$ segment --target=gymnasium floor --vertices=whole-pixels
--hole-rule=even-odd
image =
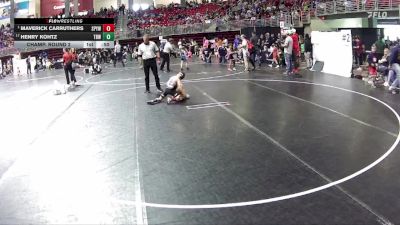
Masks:
[[[399,136],[399,97],[378,89],[372,89],[361,81],[324,74],[303,71],[303,78],[290,79],[283,77],[280,69],[263,68],[253,73],[227,71],[225,65],[206,65],[196,62],[187,73],[185,87],[192,98],[181,105],[160,104],[149,107],[145,102],[156,97],[155,91],[149,95],[143,93],[144,72],[131,63],[125,68],[106,68],[101,76],[84,75],[82,71],[76,72],[82,86],[64,95],[56,96],[52,94],[54,80],[65,81],[62,70],[41,72],[28,81],[25,77],[0,81],[0,224],[158,224],[177,225],[354,224],[400,224]],[[166,81],[170,75],[160,72],[162,81]],[[176,63],[171,70],[179,71]]]

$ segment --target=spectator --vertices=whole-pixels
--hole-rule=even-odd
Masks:
[[[307,35],[306,33],[304,41],[305,58],[306,61],[307,67],[309,69],[313,66],[312,51],[312,46],[311,39],[308,33]]]
[[[293,43],[293,51],[292,55],[293,59],[293,72],[297,74],[299,73],[300,61],[300,49],[299,36],[296,32],[296,29],[292,29],[291,32],[291,36]]]
[[[233,47],[234,50],[238,49],[238,48],[240,44],[240,36],[238,35],[236,35],[234,40]]]
[[[83,65],[84,63],[84,56],[85,58],[84,53],[83,51],[79,53],[78,57],[78,61],[80,65]]]
[[[226,63],[227,50],[225,46],[226,45],[222,45],[218,47],[219,62],[220,64],[222,63]]]
[[[399,87],[400,79],[400,46],[399,44],[393,48],[390,54],[390,62],[391,68],[394,72],[396,75],[396,79],[389,88],[389,91],[394,91]]]
[[[281,67],[279,65],[278,57],[279,59],[278,51],[278,47],[274,42],[274,45],[273,43],[271,47],[272,49],[272,62],[270,66],[271,68],[273,65],[274,64],[276,65],[276,69],[277,68]]]
[[[209,45],[209,40],[205,37],[203,37],[203,48],[207,48]]]
[[[293,45],[293,41],[289,34],[288,36],[288,34],[286,30],[281,37],[285,38],[285,41],[282,46],[284,49],[284,54],[286,66],[286,75],[291,75],[293,71],[292,62]]]
[[[226,47],[224,48],[228,48],[228,39],[226,38],[224,39],[223,40],[223,45]]]
[[[387,48],[384,49],[384,54],[382,58],[378,61],[378,72],[379,72],[384,76],[386,77],[385,81],[384,86],[388,86],[391,81],[388,79],[389,67],[389,62],[390,60],[389,49]]]
[[[68,87],[70,84],[70,73],[72,76],[72,58],[71,54],[70,54],[68,49],[64,49],[63,59],[64,69],[65,74]]]
[[[374,44],[371,48],[371,52],[368,54],[367,59],[368,63],[368,67],[369,75],[372,76],[376,76],[377,74],[378,59],[378,55],[376,51],[376,47]]]
[[[169,74],[170,70],[170,55],[173,50],[172,44],[170,43],[174,40],[173,39],[169,39],[169,41],[166,40],[164,47],[162,51],[162,62],[160,68],[161,71],[164,71],[164,66],[166,62],[167,65],[167,71]]]
[[[353,44],[355,61],[356,65],[361,66],[363,63],[363,50],[362,43],[359,37],[360,36],[356,36]]]
[[[72,87],[74,87],[75,86],[77,81],[76,80],[75,74],[76,66],[77,64],[78,66],[77,59],[78,61],[76,52],[74,48],[71,48],[70,50],[71,66],[71,71],[70,69],[71,77]]]
[[[227,57],[229,62],[228,67],[228,71],[236,71],[235,64],[235,57],[236,59],[235,55],[236,53],[233,49],[232,44],[231,47],[230,45],[227,53]]]
[[[376,46],[376,52],[377,56],[379,59],[383,57],[384,53],[384,50],[386,46],[384,45],[386,45],[384,39],[383,35],[382,37],[378,38],[378,39],[375,43],[374,45]]]
[[[273,40],[271,38],[270,33],[266,33],[265,36],[265,44],[266,44],[269,49],[273,43]]]
[[[32,73],[31,68],[31,56],[29,55],[26,60],[27,70],[27,77],[30,78],[31,78]]]
[[[124,68],[125,66],[125,64],[123,60],[122,59],[122,54],[123,54],[121,45],[120,45],[118,40],[117,40],[115,45],[114,48],[115,59],[114,62],[114,67],[116,67],[116,63],[117,61],[121,61],[121,62]]]
[[[240,47],[242,51],[243,59],[245,67],[245,71],[249,71],[249,62],[250,54],[249,49],[248,42],[245,35],[243,35],[241,36],[242,42],[240,46]]]
[[[250,56],[250,58],[254,65],[255,60],[256,62],[255,58],[260,46],[258,44],[259,39],[254,31],[252,34],[252,37],[250,38],[250,42],[253,47],[251,48],[249,48]]]
[[[211,63],[211,45],[207,46],[209,47],[203,48],[203,58],[206,63]]]
[[[188,52],[185,46],[180,46],[179,48],[180,52],[181,66],[181,71],[183,71],[183,66],[185,63],[186,69],[187,70],[189,70],[188,63]]]

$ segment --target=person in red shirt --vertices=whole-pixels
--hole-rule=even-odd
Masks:
[[[279,68],[280,66],[278,60],[279,56],[277,44],[276,46],[275,42],[272,46],[273,50],[272,49],[273,63],[277,64],[276,65],[276,68]]]
[[[68,49],[64,49],[63,60],[65,74],[67,82],[67,85],[71,84],[70,83],[70,78],[69,74],[71,73],[72,75],[72,55],[70,54]]]
[[[361,41],[359,36],[356,36],[354,46],[354,50],[355,54],[356,64],[360,66],[363,64],[363,48],[362,41]]]
[[[294,69],[294,73],[298,74],[299,73],[300,59],[300,51],[299,38],[298,34],[297,34],[295,29],[292,30],[292,35],[291,35],[293,42],[293,54]]]
[[[72,81],[72,86],[75,86],[76,80],[74,73],[75,75],[75,68],[73,68],[72,63],[77,61],[77,56],[74,49],[73,48],[71,49],[64,49],[63,60],[65,75],[66,75],[67,85],[71,85],[70,84]]]
[[[74,68],[72,63],[71,64],[71,70],[70,70],[72,86],[75,86],[76,84],[76,78],[74,74],[75,74],[75,68]],[[71,48],[70,51],[71,62],[77,63],[78,59],[77,61],[77,56],[76,52],[74,48]]]

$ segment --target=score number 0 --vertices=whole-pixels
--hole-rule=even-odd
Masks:
[[[115,28],[114,24],[103,24],[103,32],[114,32]]]

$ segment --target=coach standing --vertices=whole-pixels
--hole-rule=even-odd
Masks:
[[[146,89],[145,93],[150,93],[149,74],[149,70],[151,69],[155,78],[156,86],[158,90],[159,94],[163,92],[160,85],[160,80],[159,80],[157,64],[156,58],[159,59],[160,57],[159,49],[155,43],[151,41],[149,41],[149,37],[147,34],[143,36],[143,43],[139,45],[139,53],[141,56],[142,54],[145,77]]]
[[[70,73],[72,76],[73,71],[72,70],[72,60],[73,62],[72,56],[69,51],[69,49],[64,49],[63,60],[65,76],[66,76],[67,85],[70,85]]]

